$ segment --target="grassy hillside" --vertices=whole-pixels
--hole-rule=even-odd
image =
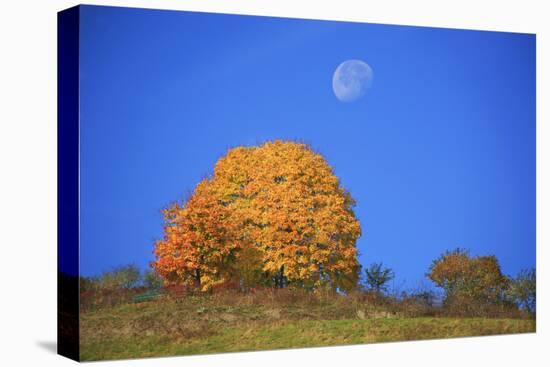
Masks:
[[[231,299],[217,299],[202,297],[192,297],[177,301],[166,299],[151,302],[131,304],[81,313],[81,356],[83,360],[111,359],[240,351],[269,349],[307,347],[467,336],[535,332],[535,321],[527,319],[491,318],[457,318],[426,316],[412,317],[406,313],[343,298],[339,300],[307,299],[300,298],[299,300],[263,297],[261,302],[257,302],[258,298],[240,298],[238,303]]]

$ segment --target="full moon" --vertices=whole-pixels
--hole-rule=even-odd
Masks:
[[[363,61],[359,60],[348,60],[341,63],[334,72],[332,81],[332,85],[335,96],[342,102],[352,102],[357,100],[363,96],[367,89],[371,87],[373,78],[373,72],[371,67]]]

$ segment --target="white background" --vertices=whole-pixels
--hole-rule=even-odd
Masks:
[[[7,366],[69,365],[75,363],[55,354],[56,328],[56,11],[78,4],[73,1],[51,0],[12,0],[2,2],[0,14],[0,295],[0,365]],[[245,353],[107,362],[99,362],[106,366],[287,366],[400,365],[447,366],[535,366],[549,363],[548,280],[548,239],[549,178],[548,171],[549,133],[548,120],[550,49],[548,20],[545,16],[544,1],[473,1],[409,0],[380,2],[336,0],[326,2],[290,0],[257,1],[233,0],[217,1],[199,0],[115,1],[87,1],[91,4],[114,5],[338,20],[537,33],[537,211],[538,333],[529,335],[468,338],[440,341],[412,342],[285,351]]]

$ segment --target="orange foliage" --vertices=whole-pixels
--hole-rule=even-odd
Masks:
[[[446,291],[446,297],[449,301],[452,298],[463,298],[489,303],[495,303],[502,300],[504,291],[508,288],[509,279],[502,274],[499,263],[495,256],[482,256],[472,257],[464,250],[456,250],[445,254],[433,263],[428,274],[429,278]]]
[[[193,195],[183,207],[176,203],[172,205],[163,211],[165,221],[164,238],[156,243],[155,253],[157,260],[152,264],[156,270],[165,280],[165,284],[178,284],[193,285],[206,289],[223,280],[229,272],[228,266],[235,257],[236,252],[240,246],[239,242],[234,236],[234,232],[231,227],[233,223],[228,220],[229,213],[227,208],[219,204],[214,195],[210,181],[204,179],[197,186]]]
[[[353,287],[357,282],[359,266],[355,244],[361,232],[360,225],[353,212],[354,200],[342,187],[325,159],[303,143],[275,141],[256,147],[239,147],[232,149],[216,163],[213,178],[201,181],[189,201],[183,206],[176,204],[165,210],[166,227],[164,239],[157,242],[155,252],[157,259],[153,265],[166,281],[183,283],[193,281],[206,288],[234,277],[259,280],[252,273],[261,272],[264,279],[284,279],[286,283],[308,287],[316,287],[324,284],[345,289]],[[247,268],[239,270],[239,264]]]

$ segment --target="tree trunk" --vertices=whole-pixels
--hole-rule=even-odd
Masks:
[[[196,281],[199,289],[201,288],[201,276],[200,269],[196,269],[195,276]]]

